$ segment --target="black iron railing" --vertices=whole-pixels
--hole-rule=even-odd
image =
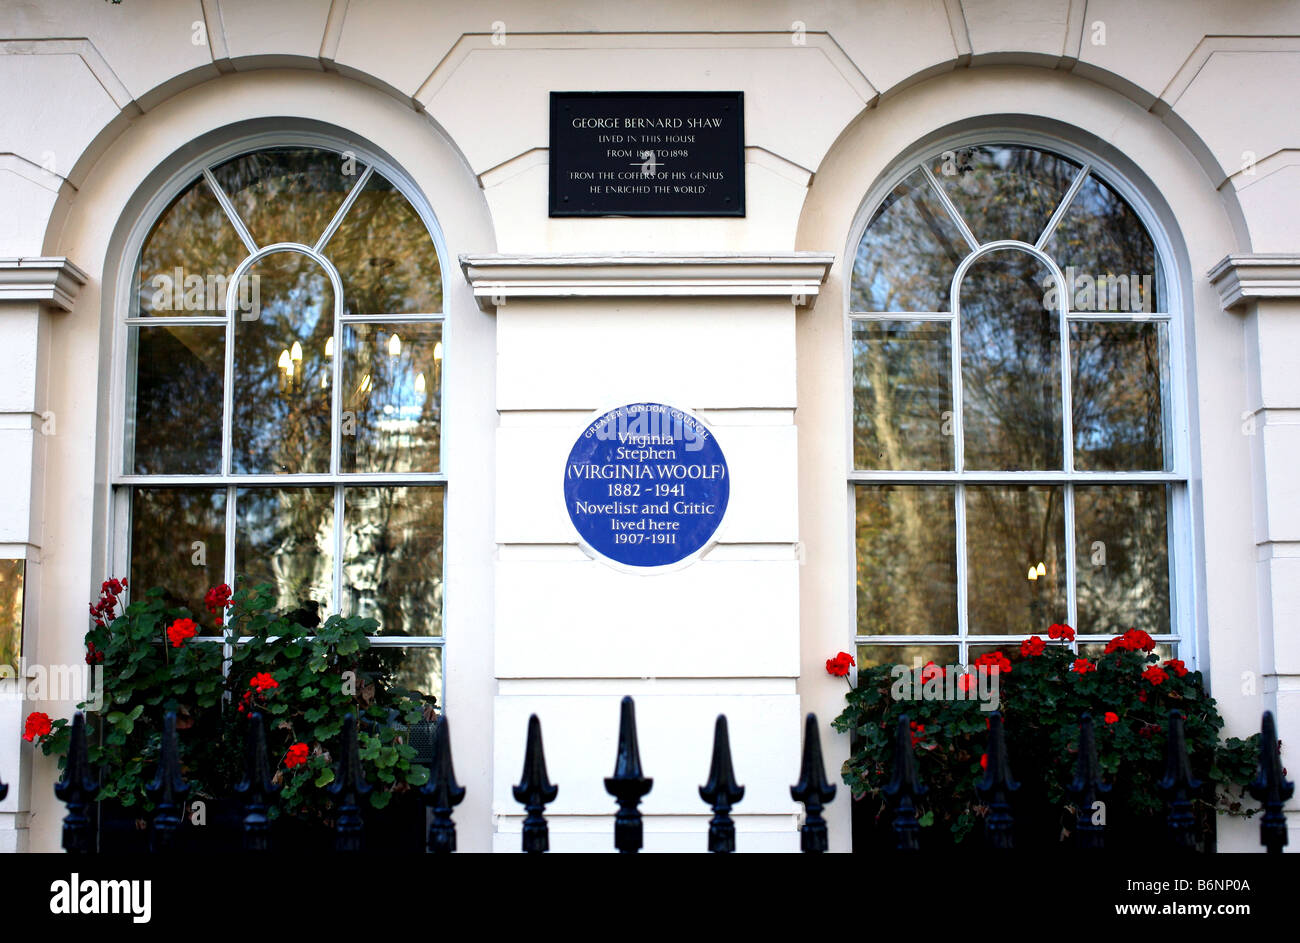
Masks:
[[[632,698],[622,699],[615,771],[604,783],[615,800],[614,847],[621,853],[637,853],[643,846],[642,799],[652,790],[653,780],[642,775]],[[84,715],[74,716],[68,762],[54,793],[66,806],[61,844],[68,853],[88,853],[96,849],[91,812],[98,785],[89,761]],[[278,790],[270,772],[263,716],[253,713],[248,728],[244,780],[235,788],[242,801],[242,845],[247,852],[272,850],[269,806]],[[993,711],[988,727],[986,774],[976,788],[985,805],[984,838],[989,849],[1013,850],[1015,819],[1012,798],[1019,787],[1011,775],[1002,715]],[[1201,783],[1192,775],[1180,711],[1170,711],[1164,776],[1158,784],[1166,803],[1165,823],[1170,847],[1191,851],[1197,842],[1191,800]],[[158,853],[175,850],[189,790],[181,771],[174,713],[166,715],[157,775],[146,789],[155,806],[150,827],[150,848]],[[419,791],[429,811],[426,850],[440,853],[456,851],[455,809],[467,792],[454,778],[449,724],[444,713],[436,726],[430,780]],[[1280,853],[1288,841],[1283,806],[1294,794],[1294,783],[1285,780],[1273,715],[1263,714],[1258,772],[1248,791],[1261,805],[1260,843],[1270,853]],[[826,776],[817,717],[807,714],[798,782],[791,789],[791,797],[805,806],[800,847],[807,854],[828,850],[828,827],[822,813],[838,791]],[[333,846],[336,851],[359,851],[365,847],[365,822],[360,803],[371,789],[361,772],[355,720],[349,716],[343,727],[335,781],[330,788],[336,803]],[[898,720],[892,775],[883,792],[892,817],[893,845],[900,853],[921,850],[917,804],[927,791],[917,774],[908,716]],[[716,720],[709,777],[698,793],[713,811],[705,844],[709,852],[726,853],[737,850],[732,810],[744,797],[745,788],[736,782],[725,715]],[[559,793],[548,777],[540,722],[535,714],[529,720],[522,776],[512,793],[525,810],[521,849],[532,854],[550,850],[545,808]],[[1100,777],[1091,716],[1080,717],[1076,774],[1067,789],[1078,809],[1075,846],[1082,850],[1103,850],[1108,828],[1091,813],[1110,788]],[[0,781],[0,801],[9,789]]]

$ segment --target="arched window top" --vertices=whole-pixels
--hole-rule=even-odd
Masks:
[[[1015,241],[1042,251],[1065,276],[1070,311],[1164,312],[1165,300],[1155,242],[1133,207],[1087,162],[1078,162],[1047,150],[1018,145],[986,144],[942,151],[914,166],[887,194],[873,214],[857,246],[850,290],[851,312],[938,312],[951,310],[951,285],[958,267],[969,254],[992,242]]]
[[[343,281],[342,305],[344,315],[441,314],[443,305],[442,278],[436,245],[417,210],[392,180],[353,152],[315,147],[280,146],[247,152],[203,168],[160,213],[143,239],[130,317],[211,316],[225,314],[223,292],[236,267],[251,255],[270,246],[287,244],[309,248],[335,269]]]

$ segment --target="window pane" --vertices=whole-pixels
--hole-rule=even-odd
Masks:
[[[1043,634],[1050,624],[1068,621],[1067,584],[1062,487],[967,486],[966,490],[968,571],[968,626],[970,634]]]
[[[1062,467],[1062,425],[1060,359],[1060,327],[1057,313],[1044,308],[1043,296],[1052,283],[1048,269],[1027,253],[1013,250],[992,252],[976,261],[967,272],[959,289],[965,461],[966,469],[993,470],[1058,469]]]
[[[1034,245],[1080,169],[1078,165],[1060,156],[1029,148],[994,145],[973,147],[944,152],[930,162],[930,168],[980,243],[1010,238]]]
[[[244,474],[321,473],[330,471],[330,425],[334,296],[326,275],[311,258],[296,252],[277,252],[254,264],[245,278],[257,287],[259,317],[235,319],[234,412],[232,419],[232,459],[234,472]]]
[[[285,242],[313,245],[322,234],[365,168],[354,160],[334,152],[308,148],[273,148],[239,156],[215,168],[212,172],[259,246]]]
[[[441,274],[435,246],[426,227],[412,205],[388,180],[374,173],[324,250],[338,268],[344,287],[344,311],[349,314],[440,313],[443,307]]]
[[[186,607],[201,625],[201,634],[220,635],[203,605],[204,595],[209,588],[225,582],[226,489],[196,488],[135,488],[132,493],[132,522],[129,579],[132,598],[141,599],[150,588],[162,587],[168,607]]]
[[[2,559],[0,563],[0,667],[7,666],[14,668],[14,673],[11,677],[18,678],[19,659],[22,654],[23,590],[26,560],[22,559]]]
[[[218,326],[159,326],[129,328],[130,342],[135,352],[135,374],[134,395],[127,398],[125,472],[137,474],[220,474],[221,458],[225,328]]]
[[[1066,275],[1071,311],[1163,311],[1163,301],[1160,297],[1154,244],[1148,232],[1132,209],[1117,193],[1091,174],[1081,187],[1045,247]],[[1098,279],[1106,279],[1109,285],[1105,290],[1098,290]]]
[[[853,323],[854,401],[854,459],[857,469],[952,469],[951,328],[947,322],[920,321],[872,322],[861,321]]]
[[[858,247],[854,265],[850,309],[855,311],[948,311],[951,282],[957,265],[969,251],[969,247],[935,195],[924,175],[918,169],[894,189],[874,215]]]
[[[426,701],[435,704],[442,704],[443,653],[441,646],[402,647],[375,646],[370,647],[366,660],[373,663],[375,671],[380,674],[383,682],[392,687],[398,687],[423,696]]]
[[[241,488],[237,490],[235,568],[241,589],[269,582],[276,588],[275,608],[297,611],[300,623],[309,628],[315,627],[333,608],[332,591],[334,559],[334,489]]]
[[[344,420],[341,426],[341,469],[345,472],[435,472],[439,470],[440,426],[440,387],[442,376],[442,328],[439,322],[376,325],[350,324],[344,328],[343,397]]]
[[[918,663],[922,666],[930,662],[940,666],[954,665],[958,663],[958,647],[954,645],[859,645],[857,649],[857,668],[861,669],[883,665],[904,665],[911,668]]]
[[[1126,486],[1077,486],[1075,490],[1075,515],[1077,554],[1078,633],[1083,634],[1120,634],[1130,628],[1139,628],[1153,635],[1171,634],[1167,516],[1167,485],[1154,484]]]
[[[957,620],[954,493],[951,486],[861,486],[856,488],[857,552],[857,630],[860,635],[903,634],[957,635]]]
[[[343,579],[343,612],[379,620],[379,635],[440,636],[442,632],[443,565],[442,560],[444,490],[437,487],[399,487],[395,488],[346,488],[345,495]]]
[[[154,224],[143,244],[135,281],[136,289],[131,316],[224,315],[227,279],[247,252],[234,227],[204,179],[200,178],[194,182],[169,205]]]
[[[1161,470],[1165,468],[1163,407],[1168,361],[1167,325],[1162,322],[1071,322],[1072,408],[1076,468],[1080,470]]]

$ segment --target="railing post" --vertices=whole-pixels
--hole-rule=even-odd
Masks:
[[[1294,795],[1295,783],[1285,779],[1280,757],[1280,749],[1274,717],[1271,711],[1265,711],[1262,718],[1260,741],[1260,756],[1256,778],[1248,787],[1251,796],[1263,805],[1263,815],[1260,827],[1260,841],[1270,854],[1280,854],[1288,841],[1286,821],[1282,805]]]
[[[626,695],[621,701],[618,749],[614,776],[605,778],[606,791],[616,798],[619,807],[615,821],[615,846],[620,853],[637,853],[643,845],[643,830],[642,817],[638,808],[639,800],[651,791],[654,779],[643,777],[638,747],[633,699]]]
[[[427,850],[432,853],[450,853],[456,851],[456,830],[452,815],[453,810],[465,797],[466,789],[458,784],[455,777],[452,757],[448,719],[445,712],[440,715],[435,731],[434,750],[430,780],[420,789],[425,803],[431,808],[432,817],[427,840]]]
[[[801,830],[801,850],[805,853],[825,853],[828,849],[828,833],[827,824],[821,814],[825,807],[835,797],[836,787],[828,782],[825,774],[816,715],[809,712],[806,721],[799,782],[790,788],[792,798],[805,806],[805,820]]]
[[[984,777],[976,786],[976,792],[989,804],[989,811],[985,819],[985,837],[990,848],[998,850],[1011,850],[1014,846],[1014,820],[1010,803],[1010,795],[1019,789],[1019,784],[1013,780],[1010,772],[1001,711],[993,711],[989,718],[989,734],[986,752],[986,768]]]
[[[1196,843],[1195,820],[1192,810],[1191,793],[1201,787],[1201,781],[1193,777],[1186,747],[1184,727],[1184,715],[1176,709],[1170,711],[1166,752],[1165,774],[1156,786],[1166,797],[1168,806],[1167,829],[1171,843],[1177,850],[1194,851]]]
[[[1101,780],[1095,744],[1093,721],[1090,713],[1085,712],[1080,717],[1078,750],[1075,776],[1065,789],[1074,800],[1077,808],[1075,833],[1077,847],[1083,850],[1103,850],[1105,841],[1104,811],[1101,823],[1093,823],[1095,804],[1105,805],[1096,797],[1108,793],[1112,788]]]
[[[74,714],[67,763],[62,778],[54,787],[56,797],[65,803],[67,810],[63,823],[62,846],[67,853],[89,853],[94,850],[89,809],[99,788],[90,768],[84,714],[79,711]]]
[[[345,718],[341,734],[342,740],[342,752],[336,774],[336,781],[327,788],[338,804],[335,828],[334,851],[339,852],[356,852],[361,850],[364,842],[364,820],[361,814],[360,801],[374,788],[365,781],[361,768],[355,716],[350,712]]]
[[[249,714],[249,725],[246,742],[246,774],[244,780],[235,787],[236,793],[244,798],[244,814],[242,823],[244,851],[267,852],[270,848],[270,827],[267,805],[280,788],[271,782],[263,720],[259,711]]]
[[[719,715],[716,720],[711,764],[706,785],[699,787],[699,794],[704,801],[710,804],[714,814],[710,822],[708,841],[708,851],[712,853],[731,853],[735,851],[735,826],[730,814],[732,807],[744,797],[745,788],[736,783],[729,743],[728,725],[725,715]]]
[[[544,814],[545,805],[554,801],[558,794],[558,787],[550,783],[547,772],[539,717],[534,713],[529,720],[527,733],[526,752],[520,783],[512,788],[515,800],[524,805],[527,813],[522,828],[522,852],[527,853],[543,853],[549,850],[548,828]]]
[[[164,716],[164,721],[159,764],[155,778],[146,787],[146,793],[157,806],[153,820],[151,834],[151,851],[164,852],[173,850],[185,811],[185,801],[190,787],[184,780],[181,770],[176,730],[176,711],[168,711]]]
[[[893,769],[890,781],[882,790],[890,807],[894,810],[892,825],[896,838],[896,850],[914,852],[919,851],[919,824],[916,813],[915,800],[927,793],[928,788],[919,783],[916,771],[909,715],[904,714],[899,719],[895,737]]]

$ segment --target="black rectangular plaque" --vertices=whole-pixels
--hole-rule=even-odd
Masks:
[[[745,216],[743,92],[550,92],[550,216]]]

